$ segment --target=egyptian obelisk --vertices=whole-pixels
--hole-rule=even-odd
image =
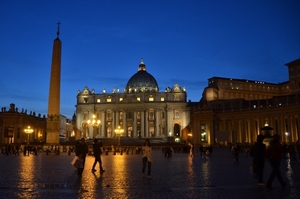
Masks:
[[[58,22],[57,38],[54,41],[53,46],[52,61],[50,79],[49,97],[48,102],[48,108],[47,127],[46,140],[46,144],[50,144],[57,145],[59,144],[60,124],[60,92],[61,70],[61,53],[62,43],[59,38],[60,30],[60,22]]]

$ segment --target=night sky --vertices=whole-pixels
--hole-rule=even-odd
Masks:
[[[57,21],[61,21],[59,38],[62,42],[61,101],[61,113],[70,119],[75,112],[77,90],[82,91],[85,86],[99,93],[105,88],[109,94],[115,87],[123,91],[130,77],[136,73],[141,59],[143,57],[148,72],[156,78],[160,91],[175,84],[186,88],[189,100],[196,102],[201,99],[203,90],[207,85],[207,80],[213,76],[263,81],[273,83],[288,81],[287,63],[300,58],[300,0],[283,1],[277,0],[254,0],[250,1],[230,0],[213,0],[209,1],[195,0],[125,0],[82,1],[76,0],[32,0],[28,1],[20,0],[0,0],[0,67],[1,71],[0,86],[0,106],[8,108],[10,103],[14,103],[19,110],[23,108],[47,116],[50,75],[53,43],[56,37],[57,27]]]

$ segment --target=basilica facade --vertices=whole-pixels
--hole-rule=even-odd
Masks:
[[[123,93],[116,89],[111,93],[107,93],[105,89],[100,93],[96,93],[95,89],[90,89],[86,86],[82,91],[78,91],[76,109],[76,123],[78,131],[77,138],[84,137],[89,139],[94,138],[112,138],[118,136],[119,132],[121,137],[136,138],[173,138],[180,142],[183,136],[183,130],[187,127],[190,122],[190,115],[186,100],[187,95],[185,89],[176,84],[172,87],[168,87],[160,93],[158,84],[155,78],[146,70],[146,66],[143,59],[141,59],[137,72],[129,79]]]

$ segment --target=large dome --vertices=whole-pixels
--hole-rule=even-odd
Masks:
[[[146,67],[142,58],[141,61],[139,65],[138,72],[133,75],[129,80],[126,86],[125,92],[127,93],[146,92],[158,92],[159,90],[159,88],[157,82],[153,76],[146,71]]]

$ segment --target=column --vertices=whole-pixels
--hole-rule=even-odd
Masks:
[[[196,121],[198,122],[193,123],[193,125],[194,123],[192,132],[193,134],[193,140],[197,146],[198,143],[199,144],[203,143],[202,142],[201,137],[201,121]],[[196,143],[195,141],[196,139]]]
[[[118,110],[116,110],[116,121],[115,119],[116,123],[116,127],[120,125],[119,119],[120,117],[120,111]],[[123,113],[123,115],[124,115],[124,114]]]
[[[159,114],[159,109],[156,109],[155,112],[155,127],[154,136],[155,138],[159,136],[157,135],[160,135],[159,128],[159,123],[160,119]]]
[[[167,113],[166,116],[167,114],[167,121],[166,119],[167,125],[166,123],[167,129],[167,136],[170,136],[169,133],[170,132],[172,132],[172,135],[171,136],[174,136],[174,130],[172,126],[172,122],[170,121],[172,117],[171,112],[170,114],[170,110],[173,110],[168,108],[166,109]]]
[[[115,125],[116,121],[116,115],[115,110],[112,111],[112,115],[111,130],[111,137],[115,137],[115,132],[114,131],[116,127],[116,123]]]
[[[103,111],[101,111],[100,116],[101,114],[100,118],[101,122],[100,131],[100,137],[107,137],[105,130],[106,123],[105,118],[105,112]]]
[[[141,136],[144,137],[145,137],[145,126],[144,128],[145,124],[145,115],[144,110],[141,110]]]
[[[167,109],[162,110],[164,111],[164,113],[165,119],[164,117],[165,121],[164,128],[164,132],[163,132],[166,136],[167,138],[168,136],[169,129],[168,124],[168,116]]]
[[[126,117],[126,113],[127,112],[123,111],[123,126],[120,127],[123,128],[125,137],[128,137],[127,120]]]
[[[135,109],[134,111],[133,126],[133,133],[132,137],[135,137],[133,138],[137,137],[137,113]]]
[[[291,131],[290,129],[291,133],[291,142],[297,141],[297,140],[296,137],[297,139],[296,132],[296,126],[295,121],[293,116],[290,116],[290,125]]]
[[[89,125],[87,126],[88,130],[88,136],[86,137],[93,138],[95,137],[93,135],[94,131],[94,127]],[[92,120],[93,112],[94,111],[89,111],[88,118],[88,119]]]
[[[145,120],[145,125],[146,123],[145,130],[145,136],[148,137],[149,137],[149,114],[148,110],[146,110],[145,115],[146,115]]]

